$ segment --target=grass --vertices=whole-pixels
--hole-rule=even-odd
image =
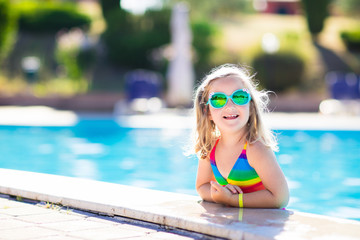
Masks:
[[[64,207],[58,204],[47,202],[41,202],[38,204],[37,205],[43,208],[49,209],[57,211],[61,211],[65,210],[66,215],[67,214],[70,214],[72,211],[73,210],[68,208],[70,207],[66,207],[66,210],[62,208]]]

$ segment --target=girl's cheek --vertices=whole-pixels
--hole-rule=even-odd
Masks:
[[[214,120],[214,116],[216,119],[217,109],[209,108],[209,116],[210,120]]]
[[[208,112],[208,116],[210,120],[213,120],[212,113],[210,109]]]

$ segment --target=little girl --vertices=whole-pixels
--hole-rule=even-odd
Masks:
[[[287,205],[289,197],[288,187],[284,175],[277,162],[273,151],[278,151],[276,139],[271,131],[264,126],[262,115],[265,111],[269,100],[266,92],[257,90],[252,78],[245,69],[231,64],[226,64],[212,70],[204,79],[196,92],[194,107],[196,115],[196,124],[195,151],[199,157],[199,161],[196,182],[196,189],[203,200],[238,207],[273,208],[281,208]]]

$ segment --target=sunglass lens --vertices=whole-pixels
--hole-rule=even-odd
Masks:
[[[243,105],[248,103],[250,95],[246,92],[241,90],[236,92],[235,92],[232,97],[232,101],[233,100],[235,104],[239,105]]]
[[[227,100],[227,96],[223,94],[221,94],[217,93],[219,94],[215,94],[211,97],[210,101],[211,105],[215,108],[220,108],[224,106],[226,104]]]

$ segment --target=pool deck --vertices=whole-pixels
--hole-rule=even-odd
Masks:
[[[156,224],[148,223],[122,217],[112,217],[66,207],[61,207],[57,205],[25,199],[16,200],[8,195],[0,194],[0,239],[21,239],[54,240],[58,239],[65,240],[130,239],[138,240],[141,239],[163,239],[186,240],[202,237],[200,233],[191,233],[187,231],[166,228]]]
[[[13,125],[36,126],[70,126],[75,124],[81,118],[113,119],[117,121],[124,127],[147,128],[192,128],[194,121],[191,111],[187,110],[165,109],[160,112],[152,114],[122,115],[116,116],[110,113],[97,113],[87,112],[77,113],[72,111],[60,110],[56,110],[52,108],[44,106],[0,106],[0,125]],[[319,130],[360,130],[360,115],[341,114],[333,115],[325,115],[317,113],[289,113],[275,112],[264,115],[264,119],[270,128],[283,130],[290,129]]]
[[[360,222],[288,210],[268,209],[241,209],[225,207],[220,205],[201,201],[197,196],[158,191],[84,179],[4,169],[0,169],[0,239],[157,239],[207,239],[216,238],[241,239],[360,239]],[[66,111],[58,111],[44,107],[6,107],[0,109],[0,125],[63,126],[75,124],[79,117],[93,117],[93,114],[78,114]],[[267,115],[268,121],[273,129],[303,129],[360,130],[360,116],[328,116],[316,114],[296,113],[297,114],[277,113]],[[168,112],[150,115],[123,116],[115,118],[124,126],[137,127],[188,128],[192,126],[193,121],[187,112]],[[12,200],[8,196],[16,196],[27,199],[58,204],[71,211],[44,207]],[[97,115],[98,118],[107,118],[111,115]]]

